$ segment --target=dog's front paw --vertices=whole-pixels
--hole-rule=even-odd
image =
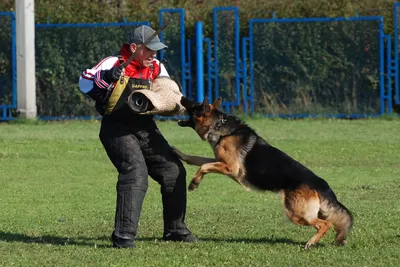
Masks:
[[[199,182],[197,182],[194,178],[189,185],[188,189],[189,191],[193,191],[198,188],[199,184]]]
[[[305,249],[309,249],[316,244],[313,243],[315,242],[308,241],[304,247]]]
[[[337,240],[333,243],[336,245],[341,246],[345,246],[347,244],[347,240],[345,239],[341,240]]]

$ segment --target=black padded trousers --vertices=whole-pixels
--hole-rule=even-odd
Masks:
[[[122,238],[134,239],[136,235],[143,201],[148,187],[148,175],[160,184],[162,197],[164,226],[164,235],[168,234],[185,235],[190,233],[185,224],[186,203],[187,199],[186,190],[186,172],[183,165],[180,161],[173,153],[171,148],[153,121],[138,129],[134,127],[125,126],[124,124],[107,117],[103,117],[100,133],[100,139],[109,157],[119,174],[116,188],[117,194],[115,221],[115,235]]]

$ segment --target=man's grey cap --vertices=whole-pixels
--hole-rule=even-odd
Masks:
[[[155,30],[154,31],[151,27],[144,25],[143,25],[136,28],[131,36],[130,35],[129,42],[132,43],[139,44],[143,44],[148,38],[154,34]],[[168,48],[165,44],[161,42],[158,36],[155,36],[147,45],[147,46],[150,50],[157,51],[166,48]]]

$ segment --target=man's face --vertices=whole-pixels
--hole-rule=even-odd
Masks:
[[[135,58],[143,67],[149,67],[154,59],[156,55],[156,51],[150,50],[149,48],[145,47],[144,47]],[[130,47],[132,53],[133,53],[142,45],[131,44]]]

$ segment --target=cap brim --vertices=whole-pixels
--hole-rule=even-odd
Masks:
[[[148,47],[149,49],[154,51],[158,51],[162,49],[168,48],[168,46],[161,42],[151,42],[147,45],[147,49]]]

